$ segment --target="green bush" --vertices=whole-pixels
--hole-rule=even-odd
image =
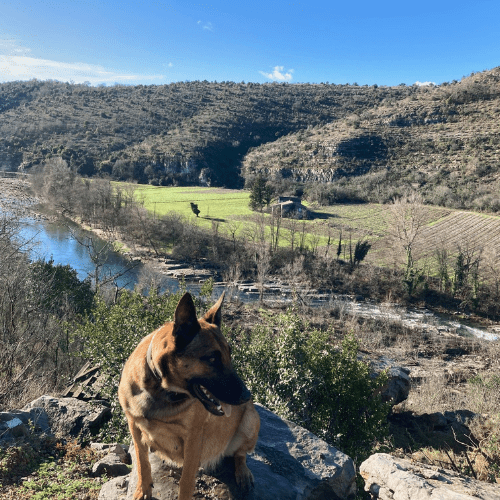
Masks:
[[[251,391],[255,400],[278,414],[303,426],[351,456],[356,461],[362,460],[370,454],[376,442],[387,434],[387,416],[390,406],[382,401],[377,391],[387,380],[386,373],[376,378],[371,377],[368,365],[357,359],[358,345],[353,336],[345,336],[338,350],[332,345],[332,331],[322,331],[313,328],[292,310],[284,314],[276,315],[269,314],[263,324],[254,328],[250,334],[226,331],[226,335],[235,345],[233,351],[234,364]]]
[[[70,309],[77,314],[81,314],[90,309],[92,305],[94,295],[89,277],[81,281],[78,277],[77,271],[69,265],[55,264],[52,258],[47,261],[42,259],[34,262],[30,265],[33,275],[33,284],[32,289],[33,297],[37,297],[41,302],[42,309],[55,313],[58,317],[62,317]]]

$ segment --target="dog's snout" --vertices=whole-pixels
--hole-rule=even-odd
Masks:
[[[244,387],[241,396],[239,405],[245,403],[250,400],[251,396],[251,394],[247,387],[245,385]]]

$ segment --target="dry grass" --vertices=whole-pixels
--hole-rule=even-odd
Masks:
[[[408,399],[395,407],[391,419],[392,446],[394,454],[448,469],[484,481],[500,483],[500,375],[500,341],[493,342],[474,338],[469,338],[406,327],[400,322],[389,319],[367,320],[348,313],[341,303],[330,312],[335,318],[336,334],[341,337],[347,332],[354,332],[363,351],[370,356],[381,355],[393,359],[396,363],[411,368],[411,387]],[[459,435],[450,427],[441,427],[444,413],[467,409],[477,416],[468,422],[465,435]]]
[[[102,484],[108,479],[104,478],[93,478],[91,474],[93,464],[101,457],[90,448],[81,446],[72,442],[68,443],[50,438],[32,438],[21,443],[14,447],[0,448],[0,500],[66,500],[70,498],[74,500],[97,500]]]

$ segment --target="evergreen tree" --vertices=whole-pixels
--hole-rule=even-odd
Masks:
[[[190,202],[192,212],[197,216],[195,217],[199,217],[200,209],[199,211],[198,205],[192,202]]]
[[[267,181],[259,174],[252,184],[251,187],[250,198],[249,205],[252,210],[258,210],[262,211],[264,204],[268,206],[270,205],[273,195],[273,191],[271,186],[267,185]]]

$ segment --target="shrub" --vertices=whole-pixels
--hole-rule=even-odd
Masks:
[[[371,378],[369,367],[357,359],[358,343],[350,334],[344,338],[339,349],[335,348],[331,341],[332,331],[321,331],[313,328],[293,311],[278,315],[268,315],[264,323],[248,334],[226,331],[226,335],[235,345],[233,360],[236,368],[252,392],[255,400],[281,416],[300,424],[348,454],[355,460],[362,460],[368,456],[377,440],[383,438],[387,431],[386,419],[389,409],[388,404],[382,402],[377,390],[386,380],[385,373],[377,378]]]
[[[32,292],[34,297],[38,297],[44,310],[56,313],[61,318],[69,306],[74,313],[81,314],[92,306],[94,293],[93,292],[89,277],[83,280],[78,279],[77,271],[68,265],[55,264],[52,258],[47,261],[42,259],[36,261],[31,264],[31,268],[33,273],[33,285]]]

